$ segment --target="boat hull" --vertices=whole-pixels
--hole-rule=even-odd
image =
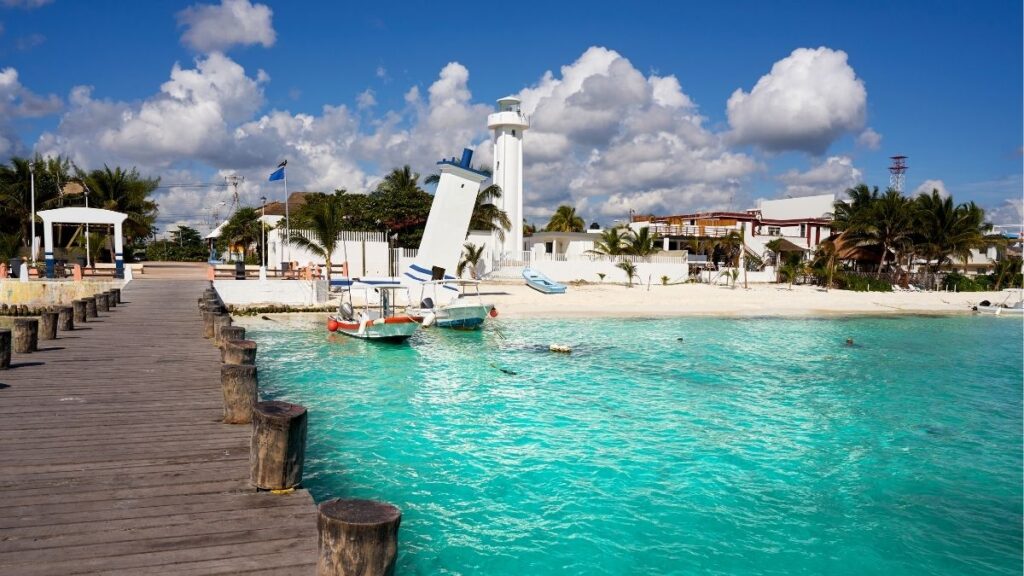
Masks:
[[[976,309],[980,314],[1005,316],[1014,317],[1024,317],[1024,308],[995,306],[977,306]]]
[[[531,268],[526,268],[522,271],[522,275],[528,286],[535,290],[544,294],[563,294],[566,290],[566,286],[552,280],[543,274]]]
[[[435,323],[438,327],[445,328],[463,330],[473,330],[481,327],[493,307],[489,305],[469,305],[467,306],[451,306],[443,307],[435,312]]]
[[[413,335],[420,326],[411,316],[397,316],[362,322],[345,320],[330,316],[329,321],[333,320],[337,325],[336,332],[351,337],[365,340],[387,342],[403,342]]]

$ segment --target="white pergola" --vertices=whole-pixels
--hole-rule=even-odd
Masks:
[[[123,258],[123,240],[122,225],[128,214],[96,208],[74,207],[69,207],[40,211],[36,213],[44,222],[44,248],[47,278],[53,278],[55,265],[53,247],[53,225],[59,223],[112,225],[114,229],[115,277],[123,278],[124,267]]]

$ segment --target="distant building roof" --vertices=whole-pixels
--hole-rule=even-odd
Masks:
[[[302,207],[306,202],[306,197],[311,194],[316,194],[312,192],[292,192],[288,198],[288,210],[289,214],[294,212]],[[276,201],[266,203],[264,210],[264,214],[270,216],[270,215],[283,216],[286,214],[284,202]]]

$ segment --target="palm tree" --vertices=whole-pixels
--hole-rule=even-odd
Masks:
[[[581,217],[577,215],[575,207],[563,205],[558,207],[545,228],[546,231],[553,232],[584,232],[585,222]]]
[[[622,270],[626,273],[628,283],[627,287],[631,288],[633,285],[632,281],[635,276],[637,276],[637,271],[636,266],[632,263],[627,261],[623,261],[616,264],[616,267]]]
[[[857,227],[859,232],[858,245],[865,246],[876,246],[880,248],[880,253],[877,272],[881,271],[887,256],[892,250],[898,264],[899,257],[911,243],[911,236],[914,230],[913,222],[914,214],[911,201],[894,189],[888,189],[884,195],[874,200],[867,220]]]
[[[61,157],[51,158],[43,158],[38,155],[32,159],[12,157],[9,165],[0,165],[0,230],[9,231],[20,230],[19,237],[25,246],[29,246],[34,232],[39,235],[30,221],[32,197],[31,184],[33,171],[35,176],[35,202],[36,210],[52,208],[60,205],[63,201],[59,192],[61,184],[68,181],[73,166],[68,160]]]
[[[326,277],[329,286],[331,276],[332,256],[338,246],[340,235],[345,229],[344,193],[337,193],[333,195],[325,195],[307,200],[306,204],[300,209],[301,217],[307,225],[312,238],[308,238],[296,230],[292,230],[288,240],[293,245],[304,248],[323,257],[326,264]]]
[[[996,263],[995,272],[996,280],[994,290],[999,291],[1004,281],[1009,280],[1011,287],[1016,276],[1022,271],[1022,258],[1018,256],[1009,256],[1000,260]]]
[[[837,201],[834,205],[832,228],[838,232],[842,232],[852,229],[859,229],[866,221],[870,220],[870,214],[874,204],[879,198],[878,188],[870,189],[865,183],[846,190],[846,195],[850,198],[850,203],[843,200]]]
[[[533,234],[537,232],[537,228],[535,224],[527,223],[525,219],[523,221],[523,233],[524,237],[529,237],[533,235]]]
[[[493,201],[502,198],[502,192],[500,186],[493,184],[478,191],[469,225],[469,230],[479,230],[495,233],[499,239],[503,241],[505,237],[505,232],[511,229],[511,223],[506,212],[497,206]]]
[[[119,167],[112,169],[105,165],[102,170],[94,170],[88,173],[78,171],[78,178],[83,181],[88,190],[90,206],[120,212],[128,215],[123,225],[124,240],[129,244],[150,236],[157,218],[157,204],[149,198],[159,185],[159,178],[151,179],[143,178],[134,167],[129,170],[124,170]]]
[[[472,243],[464,243],[464,251],[457,268],[457,276],[462,277],[468,266],[472,279],[478,279],[477,271],[485,246],[481,245],[479,247]]]
[[[784,242],[782,238],[776,238],[765,243],[765,248],[771,252],[773,260],[773,266],[775,269],[776,283],[780,282],[780,269],[782,262],[782,257],[781,259],[782,252],[781,248]]]
[[[601,232],[593,250],[589,250],[588,253],[607,255],[612,256],[622,254],[627,242],[626,235],[621,233],[624,228],[618,227],[614,227]]]
[[[243,253],[243,257],[248,254],[251,246],[261,238],[260,214],[257,209],[250,207],[242,207],[235,212],[221,230],[220,238],[227,243],[229,249],[233,246],[241,246]],[[260,259],[262,263],[262,253]]]
[[[726,262],[728,266],[737,266],[741,248],[744,242],[742,232],[737,230],[732,230],[719,239],[719,246],[723,248],[727,257]]]
[[[655,244],[655,238],[651,233],[649,227],[643,227],[638,230],[631,228],[627,238],[626,252],[633,255],[645,257],[655,254],[662,249]]]
[[[833,283],[834,273],[840,259],[840,251],[835,239],[830,238],[819,244],[818,249],[815,255],[814,268],[820,269],[826,281],[825,286],[826,292],[832,287]]]
[[[377,191],[395,193],[405,193],[417,191],[421,191],[418,181],[419,179],[419,174],[412,171],[409,165],[405,165],[401,168],[395,168],[388,174],[383,179],[377,187]]]
[[[955,256],[965,260],[969,257],[970,249],[984,245],[984,231],[987,226],[984,221],[984,212],[972,202],[955,206],[951,197],[943,197],[934,189],[931,194],[921,194],[915,201],[919,236],[917,244],[920,251],[929,261],[934,261],[933,271],[937,272]]]

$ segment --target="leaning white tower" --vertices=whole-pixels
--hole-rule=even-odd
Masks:
[[[522,231],[523,213],[523,134],[530,126],[529,119],[521,110],[521,101],[513,95],[498,99],[498,111],[488,116],[488,128],[494,131],[493,182],[501,188],[502,198],[498,201],[499,207],[505,211],[512,225],[503,242],[495,234],[494,239],[494,252],[496,256],[509,252],[518,252],[523,250],[523,235]]]

